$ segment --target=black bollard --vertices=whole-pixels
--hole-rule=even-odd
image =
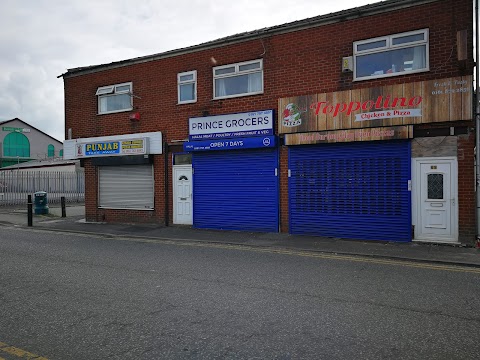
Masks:
[[[61,204],[62,218],[65,218],[66,216],[66,204],[65,197],[61,197]]]
[[[33,224],[33,212],[32,195],[28,195],[27,205],[28,207],[27,211],[28,221],[28,225],[30,228]]]

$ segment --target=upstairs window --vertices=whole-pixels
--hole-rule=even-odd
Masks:
[[[214,90],[214,99],[217,99],[250,95],[263,93],[263,60],[252,61],[216,67],[213,68]]]
[[[132,82],[128,83],[124,83],[120,84],[101,87],[98,88],[96,94],[98,98],[98,113],[101,114],[118,112],[131,110],[133,108],[132,101]]]
[[[421,30],[403,33],[382,37],[354,42],[354,80],[363,80],[402,75],[408,73],[422,72],[429,70],[428,43],[428,29]]]
[[[185,72],[177,74],[178,92],[178,104],[187,103],[191,103],[196,102],[197,98],[196,91],[196,87],[197,71],[188,71],[190,72]]]

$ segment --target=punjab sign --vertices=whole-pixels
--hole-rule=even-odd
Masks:
[[[78,143],[76,145],[76,158],[87,157],[114,156],[123,155],[138,155],[147,153],[147,138],[136,138],[134,139],[127,139],[110,141]]]

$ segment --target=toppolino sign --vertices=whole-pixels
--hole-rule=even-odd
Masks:
[[[408,125],[426,123],[471,120],[473,115],[471,104],[473,100],[472,81],[472,75],[468,76],[401,84],[372,88],[359,89],[279,99],[279,134],[318,131],[342,130],[367,127],[382,127]]]
[[[214,139],[257,136],[266,136],[273,135],[273,110],[266,110],[262,111],[203,117],[189,119],[189,140],[195,140]]]
[[[219,140],[203,141],[196,141],[184,143],[184,151],[189,152],[203,151],[222,150],[234,150],[256,148],[276,147],[275,136],[267,136],[265,137],[239,138]]]
[[[369,100],[362,102],[357,101],[343,102],[332,104],[326,101],[318,102],[310,105],[310,108],[315,110],[315,114],[317,115],[321,112],[324,114],[330,114],[334,117],[341,113],[345,113],[347,116],[360,110],[368,112],[366,113],[355,114],[355,121],[359,121],[390,117],[421,116],[421,110],[416,108],[423,100],[421,96],[415,96],[408,99],[404,97],[400,98],[396,97],[392,99],[389,95],[384,97],[380,95],[375,101]]]
[[[147,138],[137,139],[129,139],[114,141],[97,142],[87,143],[80,143],[76,145],[76,158],[85,157],[114,156],[120,155],[139,155],[147,153]]]

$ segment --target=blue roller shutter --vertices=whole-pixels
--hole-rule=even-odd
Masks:
[[[314,146],[297,146],[289,148],[289,167],[291,174],[289,180],[289,197],[290,233],[295,234],[309,234],[322,236],[374,240],[411,241],[411,194],[408,188],[411,170],[410,165],[410,142],[359,142],[343,144],[329,144]]]
[[[276,172],[278,161],[277,149],[260,149],[262,150],[222,151],[199,153],[193,154],[194,182],[194,221],[194,227],[201,228],[236,230],[247,231],[278,232],[278,202],[278,179]]]

